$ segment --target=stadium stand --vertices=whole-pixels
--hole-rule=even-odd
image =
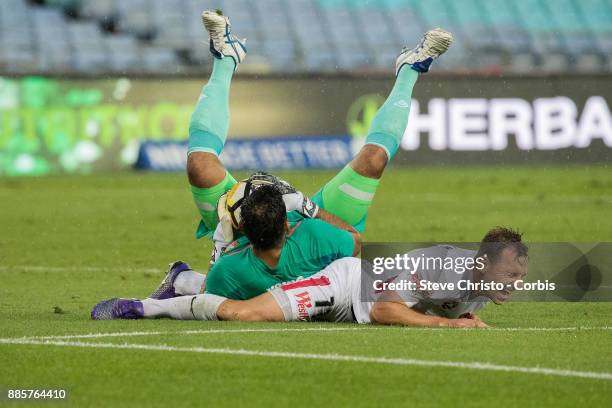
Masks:
[[[205,8],[222,8],[232,19],[237,34],[248,38],[249,56],[241,72],[263,72],[388,71],[404,40],[414,41],[425,29],[439,26],[454,31],[456,43],[440,66],[443,70],[517,73],[534,72],[551,73],[569,71],[588,73],[609,72],[612,67],[612,0],[413,0],[36,0],[1,0],[0,5],[0,71],[6,73],[58,73],[97,74],[104,72],[117,74],[134,73],[168,74],[201,72],[203,64],[211,63],[198,14]]]

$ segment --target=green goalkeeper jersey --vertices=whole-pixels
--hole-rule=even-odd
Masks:
[[[206,292],[236,300],[243,300],[252,298],[266,292],[270,288],[280,283],[308,277],[324,268],[336,259],[353,255],[354,245],[353,236],[348,232],[318,219],[306,219],[292,225],[288,234],[280,256],[279,262],[275,268],[268,267],[264,262],[254,255],[251,245],[246,237],[242,237],[231,244],[225,252],[212,267],[207,276],[206,283]]]

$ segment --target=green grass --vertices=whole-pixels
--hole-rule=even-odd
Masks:
[[[265,328],[272,329],[321,327],[314,324],[252,324],[219,322],[135,321],[90,322],[89,311],[98,300],[114,296],[143,297],[158,283],[168,262],[183,258],[199,269],[206,269],[210,252],[209,243],[193,239],[197,218],[184,176],[132,173],[28,179],[0,179],[0,338],[113,332],[160,331],[167,334],[142,336],[75,339],[80,342],[239,349],[463,362],[483,362],[510,366],[558,368],[577,371],[612,372],[612,330],[593,329],[546,331],[427,330],[326,324],[322,327],[352,330],[183,334],[185,330]],[[42,345],[0,344],[0,387],[64,387],[70,390],[70,404],[76,406],[337,406],[578,406],[611,406],[612,381],[606,380],[455,368],[169,351],[110,349]],[[612,172],[605,167],[444,168],[390,169],[383,180],[368,221],[367,241],[476,241],[493,225],[509,225],[523,230],[527,241],[612,241]],[[497,328],[536,327],[612,327],[612,307],[609,303],[515,303],[484,308],[481,317]],[[305,192],[313,193],[333,173],[323,172],[282,174]]]

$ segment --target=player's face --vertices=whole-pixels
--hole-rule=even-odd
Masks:
[[[515,250],[511,248],[505,248],[501,253],[498,259],[494,263],[486,262],[483,274],[483,280],[487,282],[503,283],[503,289],[499,290],[493,289],[485,292],[485,296],[489,297],[495,304],[500,304],[506,301],[514,289],[514,283],[525,278],[528,268],[528,258],[525,256],[518,256]]]

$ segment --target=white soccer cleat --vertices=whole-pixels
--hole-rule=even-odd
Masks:
[[[244,60],[247,51],[244,45],[247,39],[239,40],[231,33],[231,25],[228,17],[224,16],[220,10],[213,11],[207,10],[202,13],[202,19],[205,29],[208,31],[210,39],[210,51],[216,58],[221,59],[225,57],[230,57],[234,59],[236,67]]]
[[[416,47],[412,49],[404,48],[396,60],[396,76],[404,65],[407,65],[418,72],[424,73],[429,71],[431,63],[441,55],[448,50],[453,40],[452,33],[438,28],[426,32],[421,41]]]

